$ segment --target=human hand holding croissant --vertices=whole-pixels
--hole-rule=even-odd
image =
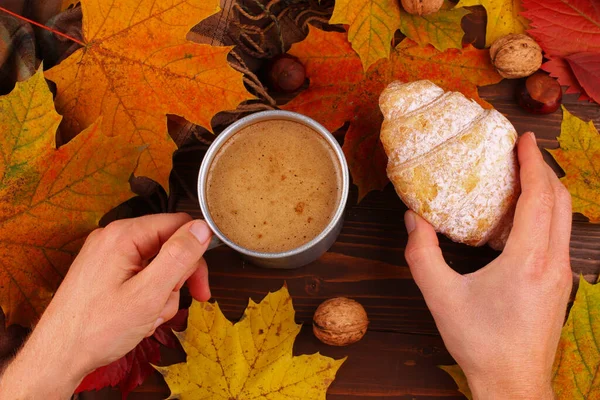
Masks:
[[[416,283],[422,292],[448,350],[464,371],[475,399],[552,399],[551,371],[571,289],[572,278],[569,257],[569,246],[571,227],[571,202],[569,193],[543,159],[532,133],[527,133],[518,142],[518,155],[522,192],[517,203],[513,227],[504,250],[500,256],[485,267],[473,273],[465,275],[458,274],[445,263],[434,228],[411,210],[405,216],[409,239],[405,255]]]

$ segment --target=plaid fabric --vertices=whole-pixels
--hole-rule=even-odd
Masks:
[[[44,59],[44,69],[47,69],[63,61],[81,46],[68,39],[46,30],[40,29],[38,36],[39,49],[40,51],[39,58]],[[49,19],[45,25],[57,31],[63,32],[72,37],[79,40],[83,40],[82,31],[82,14],[81,7],[75,7],[67,10]]]
[[[49,19],[60,12],[62,4],[62,0],[0,0],[0,6],[1,6],[13,12],[31,19],[40,23],[44,23]]]
[[[9,92],[14,86],[15,82],[24,80],[28,78],[35,72],[36,64],[36,51],[35,36],[32,28],[29,24],[7,15],[0,15],[0,93],[4,94]]]
[[[38,42],[43,29],[33,26],[22,20],[0,11],[0,94],[6,94],[13,88],[15,83],[29,78],[35,71],[39,64],[40,55],[38,51],[41,47]],[[38,22],[43,23],[58,13],[62,4],[61,0],[0,0],[0,6],[18,14]]]

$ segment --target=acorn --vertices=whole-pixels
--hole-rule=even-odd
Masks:
[[[361,304],[351,299],[341,297],[326,300],[317,309],[313,318],[313,332],[318,339],[324,343],[333,346],[345,346],[357,342],[365,335],[369,322],[365,311]]]
[[[559,108],[562,101],[562,89],[559,83],[553,78],[544,72],[538,71],[524,80],[518,85],[515,93],[517,101],[520,107],[526,111],[535,114],[547,114],[555,112]]]
[[[267,67],[267,79],[270,89],[279,92],[289,93],[294,92],[303,86],[306,78],[306,72],[304,67],[298,58],[288,54],[282,54],[272,59]]]

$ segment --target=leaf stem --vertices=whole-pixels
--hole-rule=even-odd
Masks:
[[[85,43],[77,39],[66,34],[56,30],[37,22],[22,16],[11,11],[5,8],[0,6],[0,11],[3,11],[17,18],[37,26],[41,28],[49,31],[55,34],[63,37],[81,45],[82,46],[86,46]]]

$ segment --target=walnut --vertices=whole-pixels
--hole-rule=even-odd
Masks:
[[[510,79],[526,77],[532,74],[539,69],[542,63],[542,49],[532,38],[524,34],[510,34],[499,39],[494,42],[490,49],[491,60],[499,73],[502,77]]]
[[[324,343],[335,346],[345,346],[359,341],[365,335],[369,321],[364,308],[357,302],[347,298],[340,297],[327,300],[318,307],[313,318],[313,331],[316,337]]]
[[[443,0],[401,0],[402,5],[405,11],[410,14],[421,15],[425,15],[430,14],[436,12],[440,9],[443,4]]]

